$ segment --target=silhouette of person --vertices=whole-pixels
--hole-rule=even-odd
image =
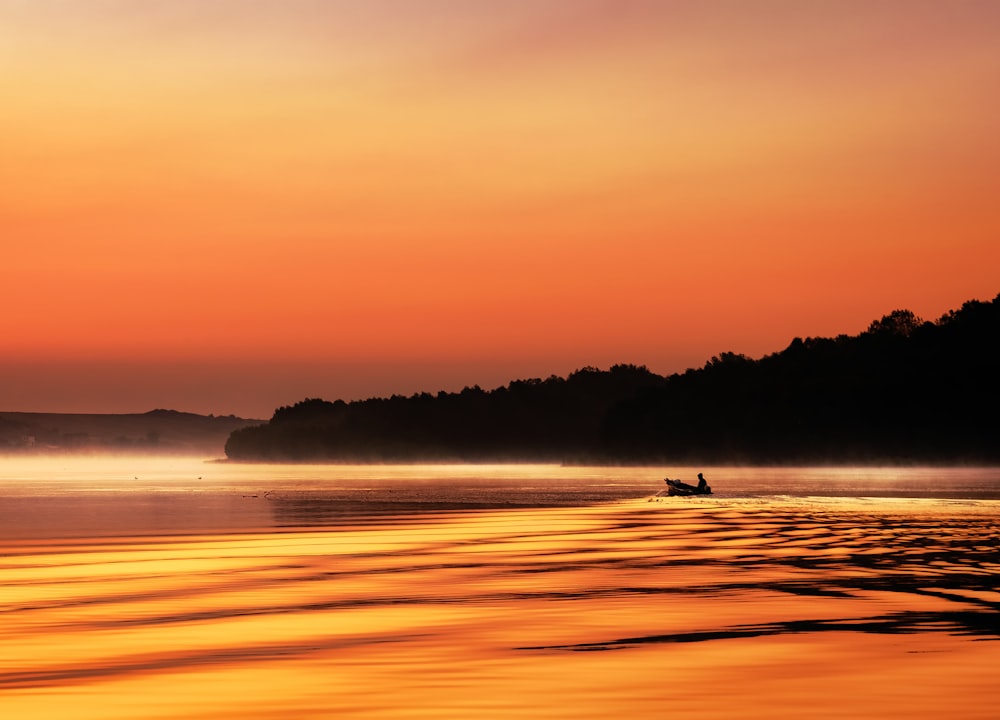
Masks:
[[[703,476],[703,474],[699,472],[697,477],[699,481],[697,486],[698,492],[705,493],[712,492],[706,480]]]

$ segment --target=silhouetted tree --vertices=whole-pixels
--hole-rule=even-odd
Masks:
[[[908,310],[897,310],[874,322],[861,335],[830,338],[795,338],[786,349],[756,360],[728,351],[713,357],[701,368],[663,378],[638,365],[616,365],[606,372],[588,366],[563,377],[517,380],[491,391],[469,386],[457,393],[420,394],[346,403],[311,399],[277,410],[268,424],[234,431],[225,450],[233,459],[324,460],[504,459],[605,462],[766,462],[910,460],[1000,460],[1000,345],[1000,295],[991,302],[970,301],[935,322],[924,322]]]

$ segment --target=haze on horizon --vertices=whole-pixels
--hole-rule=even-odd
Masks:
[[[290,2],[72,0],[0,1],[0,153],[0,411],[140,412],[157,407],[258,418],[305,397],[356,398],[503,384],[515,378],[566,374],[580,367],[636,362],[664,374],[699,365],[724,350],[758,356],[784,348],[793,337],[853,334],[897,307],[931,320],[969,300],[996,297],[1000,262],[1000,178],[1000,4],[969,2],[689,2],[618,0]]]

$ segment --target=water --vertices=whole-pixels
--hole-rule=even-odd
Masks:
[[[52,458],[0,462],[0,717],[15,718],[398,718],[808,717],[993,718],[1000,699],[995,670],[1000,654],[1000,474],[991,468],[904,469],[568,468],[551,466],[279,466],[207,463],[192,459]],[[656,498],[664,476],[692,479],[701,469],[718,492],[712,498]]]
[[[206,532],[230,532],[318,526],[354,521],[361,515],[406,515],[446,510],[478,510],[526,507],[576,507],[653,497],[663,489],[665,475],[693,482],[701,470],[714,487],[716,502],[769,501],[779,498],[918,498],[950,500],[1000,500],[1000,468],[684,468],[567,467],[552,465],[252,465],[209,462],[199,458],[99,457],[0,459],[0,538],[57,537]]]

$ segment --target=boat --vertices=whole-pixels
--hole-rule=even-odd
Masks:
[[[667,496],[712,495],[711,487],[706,484],[702,487],[686,483],[680,480],[665,478],[664,481],[668,487]]]

